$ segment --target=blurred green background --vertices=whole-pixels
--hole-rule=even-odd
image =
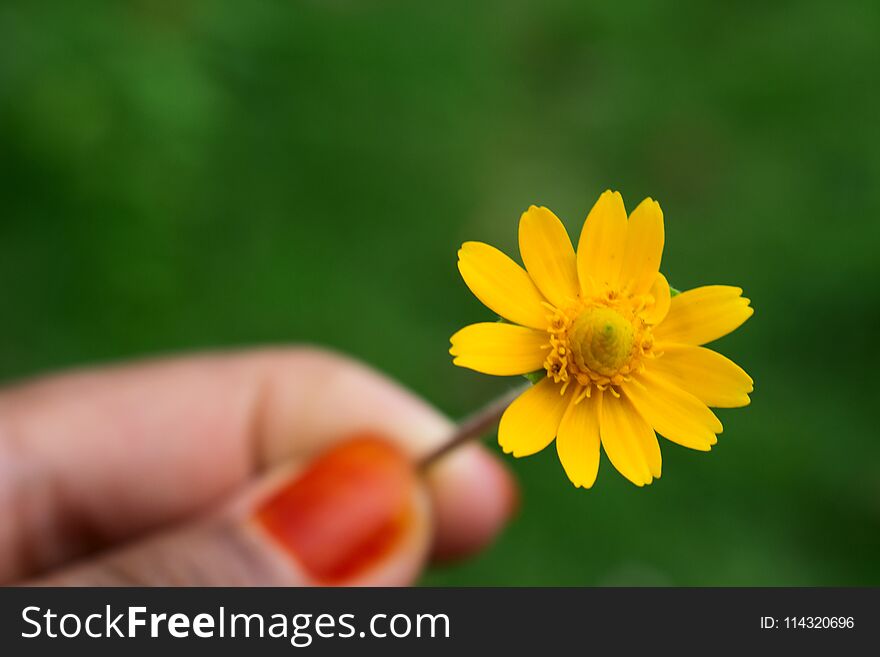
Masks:
[[[574,235],[601,190],[620,189],[630,208],[648,194],[663,204],[668,232],[663,271],[679,289],[713,282],[742,285],[757,311],[744,328],[715,345],[746,368],[757,382],[751,408],[719,413],[726,430],[711,455],[692,452],[663,441],[663,478],[645,490],[629,485],[604,459],[593,491],[571,488],[552,449],[525,460],[506,459],[523,484],[521,514],[494,547],[473,561],[428,572],[425,584],[546,585],[880,585],[880,433],[876,419],[880,282],[880,5],[872,0],[786,2],[727,6],[698,2],[371,2],[367,1],[43,3],[7,0],[0,9],[0,199],[1,377],[8,380],[75,365],[203,348],[303,341],[324,343],[382,368],[454,417],[466,413],[512,383],[452,367],[447,338],[462,325],[492,318],[458,279],[455,251],[464,239],[485,240],[515,254],[517,217],[531,202],[553,207]]]

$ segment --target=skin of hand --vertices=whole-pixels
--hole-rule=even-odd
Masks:
[[[313,347],[202,355],[68,373],[8,388],[0,392],[0,583],[36,585],[234,586],[405,585],[413,583],[430,560],[460,558],[488,546],[513,513],[517,495],[511,476],[483,446],[465,445],[421,473],[413,464],[449,436],[453,424],[422,401],[367,366]]]

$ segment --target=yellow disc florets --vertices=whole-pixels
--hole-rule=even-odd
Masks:
[[[581,370],[594,372],[607,376],[613,376],[629,361],[634,340],[634,329],[632,323],[616,311],[607,307],[598,306],[586,309],[580,313],[574,321],[569,332],[569,343],[574,364]]]
[[[619,393],[614,387],[619,386],[644,367],[643,358],[652,356],[653,339],[650,326],[640,317],[643,306],[640,299],[620,299],[611,295],[598,299],[577,301],[565,309],[553,308],[548,331],[550,335],[549,353],[544,364],[548,374],[555,382],[563,384],[562,393],[573,383],[581,389],[577,400],[590,395],[594,386],[600,390],[609,389],[616,397]]]

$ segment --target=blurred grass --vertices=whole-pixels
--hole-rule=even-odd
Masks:
[[[710,456],[663,443],[664,477],[646,491],[630,486],[603,461],[597,486],[590,492],[570,488],[552,450],[511,464],[523,484],[522,513],[493,549],[468,563],[429,572],[429,584],[876,585],[880,583],[880,447],[876,421],[880,275],[880,85],[880,5],[869,0],[720,6],[697,2],[551,2],[435,3],[373,2],[225,2],[37,3],[13,0],[0,7],[0,283],[5,307],[0,332],[0,376],[7,380],[74,365],[174,351],[269,342],[314,341],[352,353],[388,372],[454,416],[465,413],[510,383],[452,367],[447,338],[457,327],[490,317],[458,279],[454,253],[464,239],[482,239],[514,253],[517,216],[532,202],[552,207],[576,235],[587,209],[606,186],[622,190],[630,208],[647,194],[662,202],[668,226],[664,270],[677,288],[725,282],[743,286],[757,311],[743,330],[717,344],[755,377],[757,387],[749,410],[719,412],[726,429]]]

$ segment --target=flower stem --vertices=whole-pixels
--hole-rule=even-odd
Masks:
[[[509,390],[459,422],[455,430],[444,443],[421,459],[418,464],[420,470],[425,470],[450,452],[463,444],[480,437],[497,423],[510,403],[532,385],[526,384]]]

